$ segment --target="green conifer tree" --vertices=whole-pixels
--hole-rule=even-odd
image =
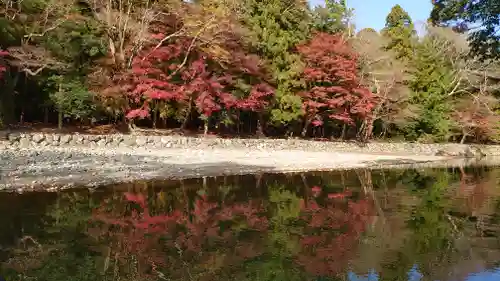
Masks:
[[[411,58],[413,53],[413,47],[415,42],[416,34],[413,22],[411,18],[407,12],[399,5],[395,5],[391,10],[391,12],[387,15],[386,20],[385,28],[381,32],[382,35],[389,38],[389,44],[385,47],[389,50],[393,50],[397,55],[397,59],[407,60]]]
[[[432,34],[427,34],[416,47],[414,56],[411,62],[411,76],[413,77],[410,83],[410,89],[412,90],[411,101],[416,106],[420,107],[420,111],[414,123],[407,127],[407,136],[412,139],[419,138],[423,140],[438,141],[447,141],[454,126],[454,124],[450,117],[452,110],[452,105],[449,101],[448,94],[451,91],[450,86],[454,86],[453,81],[455,70],[450,60],[450,57],[445,53],[440,53],[436,47],[441,41],[440,38]]]
[[[277,89],[275,106],[271,113],[271,119],[276,123],[286,124],[297,119],[301,116],[301,100],[299,96],[295,94],[294,88],[300,86],[300,75],[302,68],[302,63],[299,56],[293,52],[294,47],[299,43],[306,39],[310,29],[310,13],[306,1],[298,0],[245,0],[244,24],[250,30],[250,37],[254,50],[266,60],[268,65],[268,69],[271,74]]]
[[[348,7],[346,0],[325,0],[325,6],[319,6],[315,7],[313,15],[314,17],[314,28],[316,30],[333,34],[340,33],[353,34],[354,27],[351,21],[354,11],[353,9]]]

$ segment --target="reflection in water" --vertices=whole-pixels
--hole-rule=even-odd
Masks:
[[[498,238],[500,222],[500,169],[425,170],[324,172],[290,175],[264,175],[197,179],[172,182],[140,182],[101,188],[95,191],[75,190],[56,193],[0,194],[1,225],[0,242],[1,271],[7,280],[93,281],[100,280],[267,280],[423,281],[427,280],[456,281],[499,280],[500,244]]]

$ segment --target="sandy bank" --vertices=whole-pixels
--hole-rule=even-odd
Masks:
[[[293,172],[297,171],[392,167],[392,168],[425,167],[442,167],[474,164],[479,165],[500,165],[500,158],[490,157],[480,159],[468,159],[429,155],[422,155],[387,152],[345,152],[336,150],[326,151],[306,151],[294,149],[281,149],[277,150],[246,148],[222,148],[200,149],[196,147],[186,148],[179,148],[113,147],[91,147],[34,146],[27,148],[21,148],[14,146],[6,146],[0,153],[0,189],[9,190],[40,188],[64,187],[78,185],[96,186],[103,184],[141,179],[164,179],[243,174],[266,172]]]

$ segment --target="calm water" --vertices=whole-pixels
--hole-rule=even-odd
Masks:
[[[94,191],[74,190],[57,193],[0,194],[0,258],[2,275],[8,280],[86,281],[209,280],[267,281],[322,280],[370,280],[419,281],[428,280],[453,281],[500,280],[500,169],[473,168],[449,170],[361,171],[210,178],[170,182],[139,182],[132,184],[111,186]]]

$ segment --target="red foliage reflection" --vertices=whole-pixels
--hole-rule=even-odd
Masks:
[[[341,201],[337,199],[343,199],[351,195],[350,191],[344,193],[328,194],[329,199],[325,205],[320,207],[315,200],[303,204],[303,213],[301,218],[307,223],[303,230],[303,234],[301,238],[301,250],[296,260],[298,264],[302,265],[307,272],[316,276],[330,276],[338,274],[346,267],[349,253],[352,253],[360,236],[364,230],[371,217],[372,211],[372,205],[370,201],[364,199],[356,201]]]
[[[127,203],[127,208],[119,210],[115,206],[110,212],[105,204],[94,211],[93,222],[94,228],[89,228],[89,234],[100,241],[106,241],[112,256],[125,264],[132,255],[137,260],[144,276],[148,276],[153,268],[167,267],[172,274],[171,278],[179,278],[187,264],[192,271],[197,269],[205,274],[216,274],[214,267],[231,267],[251,258],[263,255],[267,251],[273,251],[263,246],[268,232],[274,230],[267,217],[268,213],[263,201],[248,200],[250,202],[229,204],[211,202],[204,196],[195,200],[193,206],[184,209],[180,208],[161,214],[153,214],[144,196],[140,194],[125,193],[124,197]],[[371,202],[367,200],[346,200],[352,193],[328,194],[324,203],[319,204],[320,197],[301,202],[301,214],[299,218],[299,233],[290,235],[299,235],[300,249],[293,259],[309,274],[317,276],[331,276],[340,273],[345,266],[348,256],[353,250],[370,217],[372,210]]]

